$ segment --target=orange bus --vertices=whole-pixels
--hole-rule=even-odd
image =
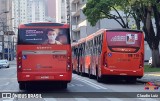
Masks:
[[[76,68],[77,72],[76,70],[77,74],[82,75],[85,73],[85,68],[84,70],[85,64],[85,60],[84,62],[85,58],[85,44],[86,38],[83,38],[79,40],[78,43],[78,56],[77,69]]]
[[[60,83],[62,88],[67,88],[67,84],[71,81],[72,74],[71,59],[71,46],[69,28],[69,24],[51,23],[45,22],[47,23],[37,23],[21,24],[18,29],[17,53],[17,79],[19,84],[19,88],[22,90],[28,88],[28,85],[43,83],[45,84],[48,83]]]
[[[72,69],[73,73],[76,73],[77,69],[78,64],[77,66],[78,62],[78,43],[75,43],[75,42],[71,44],[72,50]]]
[[[144,72],[144,39],[143,32],[138,30],[120,29],[114,29],[110,30],[104,29],[102,29],[94,33],[86,38],[85,53],[84,63],[85,65],[82,70],[84,70],[85,73],[89,74],[90,79],[91,78],[96,75],[97,81],[100,81],[108,77],[118,77],[123,78],[128,81],[131,82],[135,82],[137,78],[141,78],[143,76]]]

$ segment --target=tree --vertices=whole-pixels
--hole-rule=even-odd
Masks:
[[[129,28],[128,23],[128,18],[130,14],[131,13],[128,13],[129,12],[125,5],[126,5],[126,1],[124,0],[125,1],[121,0],[88,0],[88,1],[85,8],[83,10],[84,14],[87,16],[87,20],[90,22],[92,26],[96,26],[94,25],[96,24],[98,20],[106,18],[110,19],[114,19],[116,21],[124,28]],[[123,18],[120,14],[118,10],[119,9],[121,9],[121,11],[122,11],[126,12],[126,10],[128,14],[127,16],[126,14],[126,19],[123,19]],[[110,11],[114,11],[117,13],[115,14],[114,14]],[[123,4],[122,5],[124,6],[117,6],[119,5]],[[125,8],[123,9],[121,8]]]
[[[83,10],[84,14],[87,16],[87,19],[91,24],[93,27],[97,22],[97,21],[104,18],[113,19],[119,23],[122,27],[123,28],[129,28],[128,23],[128,21],[129,17],[133,17],[136,23],[137,29],[140,29],[142,25],[140,25],[140,21],[141,22],[143,23],[143,27],[142,27],[145,34],[145,39],[149,45],[149,46],[152,51],[153,67],[160,67],[159,49],[160,33],[160,0],[88,0],[88,1],[85,8]],[[120,10],[124,12],[126,15],[126,19],[124,22],[124,19],[120,14],[119,12]],[[152,18],[153,19],[155,20],[156,30],[157,31],[154,31],[153,22]],[[111,11],[114,11],[118,14],[112,14]]]
[[[143,25],[143,30],[145,33],[145,42],[146,40],[149,46],[152,51],[152,62],[153,62],[152,66],[155,67],[160,67],[159,49],[160,33],[160,0],[129,0],[131,1],[130,4],[131,8],[133,11],[133,13],[137,16],[133,18],[137,19],[135,18],[140,19],[137,21],[142,21]],[[153,19],[155,22],[156,27],[154,31],[153,23]]]

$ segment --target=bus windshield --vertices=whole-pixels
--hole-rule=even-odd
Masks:
[[[20,30],[19,28],[18,37],[18,45],[31,45],[46,44],[57,44],[61,45],[70,44],[70,40],[69,29],[65,28],[58,28],[60,29],[56,28],[21,28]]]
[[[108,46],[117,47],[140,47],[141,45],[142,37],[142,33],[140,32],[133,32],[119,31],[121,32],[116,31],[114,32],[106,32],[108,33],[107,36],[107,40]]]

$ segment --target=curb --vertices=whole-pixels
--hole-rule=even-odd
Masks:
[[[138,83],[142,83],[153,82],[153,81],[149,81],[148,79],[148,81],[144,80],[137,80]],[[160,87],[160,81],[154,81],[154,82],[155,86],[156,86]]]
[[[150,81],[138,80],[136,81],[139,83],[146,83]]]

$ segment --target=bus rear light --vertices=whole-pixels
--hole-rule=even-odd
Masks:
[[[104,53],[103,65],[106,67],[108,66],[107,61],[107,52]]]
[[[145,67],[144,66],[144,55],[145,54],[141,53],[140,61],[140,65],[139,68]]]
[[[22,68],[21,67],[19,64],[18,68]]]
[[[70,70],[71,68],[71,57],[69,56],[67,56],[67,70]]]
[[[17,65],[18,67],[18,71],[22,71],[21,67],[22,69],[22,57],[20,53],[18,57],[18,61]]]

